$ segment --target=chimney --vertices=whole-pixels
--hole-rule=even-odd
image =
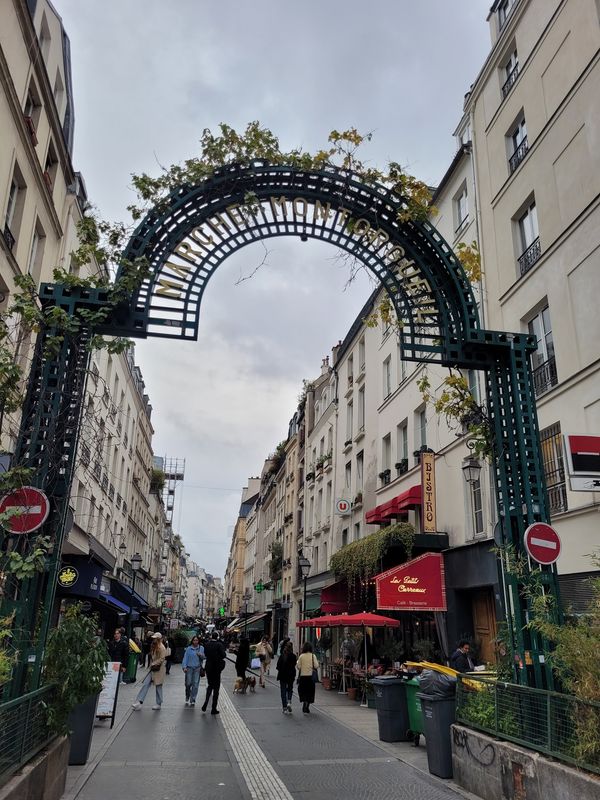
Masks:
[[[321,371],[321,375],[328,375],[329,373],[329,358],[327,355],[322,361]]]
[[[332,347],[332,364],[334,368],[337,364],[339,348],[340,350],[342,343],[342,341],[341,340],[338,340],[338,343]]]

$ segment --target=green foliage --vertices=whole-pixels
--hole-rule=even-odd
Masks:
[[[283,560],[283,543],[279,541],[274,541],[269,547],[268,549],[271,555],[269,566],[269,572],[271,579],[276,579],[279,575],[281,573]]]
[[[491,422],[484,408],[478,404],[472,394],[467,381],[463,375],[455,373],[451,368],[449,375],[443,380],[437,395],[432,391],[430,379],[426,370],[417,381],[417,387],[425,403],[432,406],[436,413],[444,416],[449,427],[454,428],[460,427],[468,432],[469,445],[475,457],[491,458],[493,451],[493,431]]]
[[[354,586],[355,581],[359,579],[365,583],[380,571],[381,561],[391,546],[399,544],[403,546],[407,559],[411,559],[415,533],[413,525],[406,523],[398,523],[381,529],[360,540],[347,544],[334,554],[330,560],[330,568],[335,574],[344,577],[349,587]]]
[[[162,492],[165,484],[166,478],[164,471],[158,468],[153,467],[151,471],[150,482],[150,492],[160,495]]]
[[[44,571],[46,567],[46,560],[51,545],[51,541],[49,537],[38,537],[33,540],[28,550],[23,553],[13,550],[6,554],[2,560],[2,571],[13,575],[19,580],[33,577],[36,573],[40,573]]]
[[[169,636],[173,641],[175,647],[186,647],[189,643],[189,637],[183,628],[177,628],[170,633]]]
[[[10,650],[10,642],[12,635],[12,626],[14,614],[0,619],[0,687],[9,681],[11,677],[13,668],[16,662],[16,654]]]
[[[68,716],[76,706],[101,691],[108,655],[106,644],[96,636],[97,622],[96,617],[83,613],[80,604],[75,604],[68,607],[58,627],[50,632],[44,656],[44,673],[46,684],[55,684],[56,690],[47,708],[48,723],[51,729],[58,734],[68,734]]]
[[[477,242],[473,240],[470,245],[463,242],[459,243],[455,248],[458,258],[461,263],[466,275],[472,283],[476,283],[482,280],[481,257]]]

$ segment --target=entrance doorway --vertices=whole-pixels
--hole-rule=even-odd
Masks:
[[[491,588],[484,588],[472,592],[472,609],[474,636],[478,646],[478,656],[480,662],[495,663],[496,659],[494,641],[496,637],[496,622],[494,610],[494,596]]]

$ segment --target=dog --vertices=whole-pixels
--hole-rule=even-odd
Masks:
[[[254,676],[249,676],[244,680],[243,678],[239,677],[236,678],[233,691],[234,694],[246,694],[248,689],[253,693],[255,693],[256,679]]]

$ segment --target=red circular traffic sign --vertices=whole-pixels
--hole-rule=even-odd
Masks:
[[[1,523],[2,527],[14,534],[26,534],[37,530],[46,520],[49,514],[50,506],[47,496],[36,487],[26,486],[8,493],[0,501],[0,514],[14,510],[14,514]]]
[[[531,525],[526,529],[524,536],[524,541],[526,549],[530,556],[538,563],[544,565],[549,565],[554,563],[558,559],[561,549],[561,542],[557,532],[548,524],[539,522]]]

